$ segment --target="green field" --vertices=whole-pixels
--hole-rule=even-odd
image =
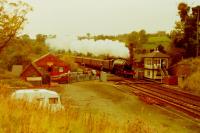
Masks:
[[[165,36],[157,36],[153,37],[149,37],[147,43],[143,44],[143,48],[150,49],[156,48],[157,46],[161,44],[163,46],[166,48],[169,46],[170,42],[171,41],[169,37]]]

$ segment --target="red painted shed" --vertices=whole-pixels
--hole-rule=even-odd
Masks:
[[[69,65],[67,65],[64,61],[60,59],[56,56],[50,53],[47,54],[39,58],[32,62],[29,66],[25,68],[21,74],[21,78],[25,80],[27,80],[27,78],[34,77],[45,77],[46,73],[47,74],[51,76],[57,76],[68,72],[70,69]]]
[[[37,67],[47,72],[52,76],[56,76],[61,74],[66,73],[70,70],[69,65],[68,65],[63,61],[54,55],[49,53],[50,54],[47,54],[39,58],[33,62]]]

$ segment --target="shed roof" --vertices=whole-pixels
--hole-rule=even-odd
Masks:
[[[48,53],[35,60],[32,62],[38,66],[40,66],[42,63],[43,65],[46,64],[46,61],[50,61],[55,63],[59,66],[64,66],[62,67],[67,66],[67,63],[66,65],[64,61],[60,59],[56,56],[54,54]],[[48,60],[45,60],[45,57],[47,59],[48,57]]]
[[[50,55],[53,55],[50,53],[48,53],[34,60],[33,63],[35,63],[40,60]]]
[[[169,58],[170,56],[166,54],[164,54],[158,51],[153,51],[155,52],[149,53],[143,56],[145,58]]]
[[[22,72],[21,75],[31,67],[33,67],[42,77],[43,74],[44,73],[40,70],[38,68],[34,63],[32,63],[26,67]]]

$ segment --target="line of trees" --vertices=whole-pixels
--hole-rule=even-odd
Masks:
[[[0,64],[1,68],[8,69],[9,71],[12,67],[12,65],[27,65],[35,59],[36,59],[45,54],[49,52],[50,50],[49,46],[46,43],[46,35],[37,34],[35,39],[30,38],[29,35],[26,34],[21,36],[13,38],[9,43],[9,44],[0,54],[0,56],[4,58],[1,58],[0,59]]]
[[[137,42],[137,47],[141,47],[142,45],[143,44],[147,42],[148,40],[148,35],[144,29],[143,29],[138,32],[134,31],[130,33],[124,34],[120,34],[115,36],[113,35],[94,35],[94,36],[89,33],[88,33],[84,36],[79,36],[78,38],[79,40],[88,39],[92,39],[96,41],[101,40],[107,40],[118,41],[123,42],[128,46],[129,41],[130,43],[130,39],[134,41],[135,42]]]

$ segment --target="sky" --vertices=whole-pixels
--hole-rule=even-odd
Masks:
[[[144,29],[149,33],[154,33],[158,31],[165,31],[169,32],[173,29],[175,21],[179,19],[177,11],[177,6],[180,1],[187,2],[190,6],[200,5],[200,0],[23,0],[30,4],[33,8],[33,11],[28,14],[28,22],[25,26],[23,32],[31,35],[42,34],[53,34],[65,36],[70,35],[82,35],[87,33],[96,34],[101,34],[114,35],[132,32],[133,31],[138,31]]]

